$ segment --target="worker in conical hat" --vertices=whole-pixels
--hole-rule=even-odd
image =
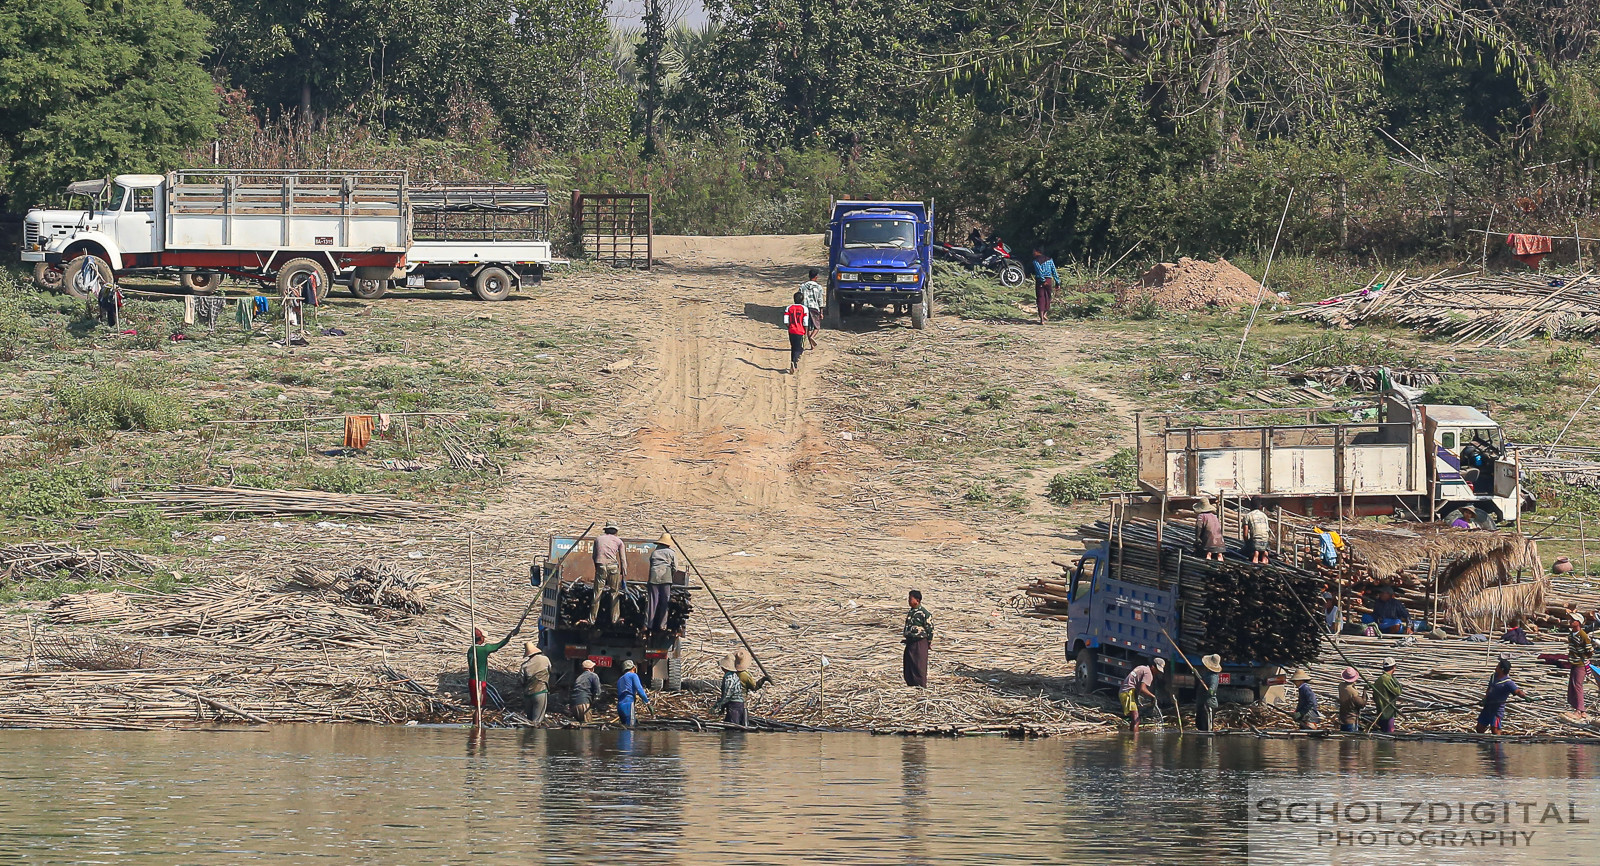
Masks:
[[[1219,705],[1220,673],[1222,669],[1221,655],[1217,654],[1209,654],[1202,657],[1201,664],[1204,672],[1200,674],[1200,688],[1196,689],[1195,698],[1195,728],[1200,731],[1213,731],[1213,718]]]
[[[677,558],[672,537],[664,531],[651,554],[650,561],[645,629],[649,635],[660,638],[667,633],[671,593]]]
[[[1305,669],[1299,669],[1291,676],[1290,681],[1297,684],[1297,705],[1294,713],[1294,717],[1300,729],[1315,729],[1321,721],[1315,693],[1310,684],[1311,676]]]
[[[712,710],[724,712],[724,722],[729,725],[748,728],[748,718],[746,710],[746,691],[740,676],[739,655],[731,651],[723,657],[719,664],[724,673],[721,681],[719,697]]]
[[[1216,509],[1209,497],[1200,496],[1194,507],[1196,518],[1195,528],[1198,551],[1210,560],[1222,560],[1226,547],[1225,538],[1222,525]]]
[[[531,641],[524,644],[524,659],[521,666],[522,681],[524,696],[524,715],[536,726],[542,723],[546,715],[548,698],[550,662],[536,643]]]
[[[756,678],[749,670],[753,662],[753,657],[746,649],[739,649],[734,652],[734,660],[735,672],[739,675],[740,681],[747,693],[758,691],[769,682],[770,678],[763,674],[760,678]]]

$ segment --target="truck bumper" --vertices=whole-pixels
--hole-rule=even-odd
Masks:
[[[59,252],[45,252],[37,253],[25,254],[24,261],[42,261],[50,264],[59,265],[63,263],[63,255]],[[38,258],[28,259],[28,255],[38,256]]]
[[[866,286],[844,285],[837,288],[834,292],[840,301],[851,303],[886,304],[895,303],[916,303],[922,299],[922,288],[921,284],[909,285],[901,286],[888,285],[878,286]]]

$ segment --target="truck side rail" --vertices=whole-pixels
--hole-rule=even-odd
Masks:
[[[322,170],[290,171],[214,169],[176,170],[168,176],[168,208],[171,215],[216,215],[267,216],[271,215],[404,217],[408,206],[407,176],[405,171],[365,170]]]

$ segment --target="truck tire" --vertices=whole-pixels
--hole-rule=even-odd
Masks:
[[[37,262],[33,270],[33,282],[37,288],[48,291],[59,291],[63,289],[64,272],[62,267],[44,262]]]
[[[326,298],[329,288],[329,278],[326,270],[320,263],[308,258],[294,258],[277,271],[276,284],[281,296],[286,297],[298,297],[309,300],[314,299],[318,305]]]
[[[210,294],[216,291],[221,281],[221,275],[214,272],[195,271],[181,273],[179,280],[181,286],[197,294]]]
[[[507,271],[499,267],[487,267],[478,273],[474,281],[473,292],[479,299],[487,301],[501,301],[507,299],[511,294],[513,283],[512,277]]]
[[[358,298],[366,300],[375,300],[384,297],[389,289],[389,280],[375,279],[352,276],[350,280],[350,290],[352,295]]]
[[[1022,284],[1026,276],[1026,272],[1020,264],[1014,261],[1007,261],[1001,268],[998,275],[1002,285],[1007,288],[1014,288]]]
[[[912,305],[910,310],[912,326],[918,330],[924,330],[927,325],[928,313],[926,299]]]
[[[683,663],[681,658],[669,658],[668,663],[668,670],[664,686],[666,691],[681,691],[683,683]]]
[[[1096,654],[1092,648],[1084,647],[1078,651],[1074,678],[1075,687],[1080,694],[1089,694],[1097,687],[1097,665]]]
[[[843,322],[844,314],[843,305],[839,299],[836,292],[830,285],[825,301],[826,307],[824,311],[826,321],[831,322],[834,329],[843,329]]]
[[[93,270],[93,275],[87,278],[91,280],[96,279],[103,285],[110,285],[113,281],[113,274],[108,263],[96,256],[85,254],[73,259],[67,263],[63,271],[62,289],[68,294],[81,300],[89,298],[90,294],[79,287],[78,283],[84,278],[83,271],[87,268]]]

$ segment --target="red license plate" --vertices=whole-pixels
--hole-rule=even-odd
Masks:
[[[1219,676],[1219,685],[1231,684],[1231,674],[1225,673],[1221,673]]]
[[[574,645],[565,645],[564,650],[564,654],[567,659],[582,659],[588,656],[587,646]]]
[[[597,667],[607,668],[612,667],[613,663],[612,657],[604,656],[596,656],[592,655],[587,658],[594,662]]]

